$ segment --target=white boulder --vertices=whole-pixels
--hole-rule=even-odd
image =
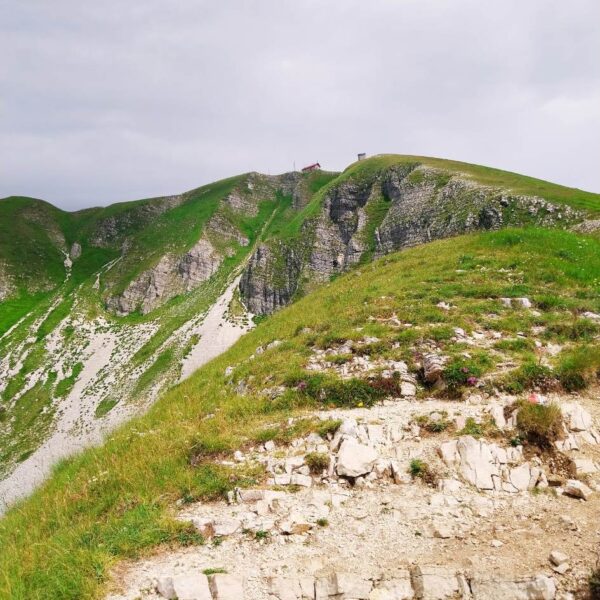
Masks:
[[[378,454],[373,448],[359,443],[351,437],[342,442],[338,455],[336,469],[338,475],[342,476],[355,478],[368,473],[372,470],[378,458]]]
[[[209,576],[210,593],[212,591],[212,599],[209,595],[206,600],[243,600],[244,596],[244,582],[242,578],[234,575],[226,574],[217,574]]]
[[[563,494],[569,496],[586,500],[591,496],[592,490],[586,485],[582,482],[577,480],[568,480],[565,484],[563,490]]]
[[[577,403],[568,403],[561,406],[561,411],[565,420],[565,422],[569,430],[577,432],[586,431],[593,426],[593,421],[591,415]]]

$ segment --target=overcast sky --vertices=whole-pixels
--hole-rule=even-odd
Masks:
[[[0,0],[0,196],[27,195],[42,198],[68,209],[180,192],[213,180],[251,170],[275,174],[319,160],[324,168],[343,169],[359,152],[431,155],[496,166],[600,193],[600,2],[596,0],[235,0],[101,0]]]

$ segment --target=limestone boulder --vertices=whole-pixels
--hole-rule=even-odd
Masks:
[[[589,499],[593,492],[589,487],[582,482],[578,480],[569,480],[564,484],[563,494],[569,496],[585,500]]]
[[[553,578],[543,575],[538,575],[531,578],[514,580],[492,579],[482,578],[476,577],[471,580],[471,587],[473,600],[554,600],[556,597],[556,584]]]
[[[342,442],[337,459],[336,471],[339,476],[355,478],[370,473],[374,466],[378,458],[377,452],[371,447],[361,444],[352,438],[348,438]]]
[[[570,431],[580,432],[589,430],[593,425],[593,421],[590,413],[583,408],[579,403],[569,403],[561,405],[561,411],[565,420],[565,423]]]
[[[460,458],[459,470],[462,476],[470,483],[479,489],[484,490],[492,490],[495,488],[493,478],[495,477],[500,478],[500,472],[498,468],[494,463],[494,458],[489,445],[482,441],[469,436],[462,436],[457,442],[457,452]]]
[[[230,574],[215,574],[210,576],[209,577],[209,585],[212,598],[209,596],[206,600],[244,600],[244,582],[243,578]],[[203,598],[198,600],[205,600]]]

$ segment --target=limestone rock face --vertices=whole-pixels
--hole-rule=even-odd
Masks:
[[[333,189],[325,198],[320,218],[317,220],[313,246],[308,262],[308,270],[313,273],[315,278],[325,280],[334,274],[340,272],[357,263],[366,247],[365,240],[361,239],[360,234],[367,222],[367,217],[364,209],[371,196],[377,193],[376,189],[366,185],[358,185],[352,182],[346,182]]]
[[[390,252],[435,240],[473,231],[498,229],[505,226],[533,224],[547,226],[571,224],[582,217],[575,211],[565,206],[556,206],[541,198],[512,195],[505,190],[481,185],[464,176],[420,165],[403,165],[389,168],[367,180],[346,179],[336,186],[330,187],[324,196],[319,212],[305,222],[299,235],[287,244],[296,245],[296,251],[284,250],[269,241],[258,248],[242,280],[240,290],[252,312],[263,314],[272,312],[288,302],[300,286],[300,282],[322,282],[358,263],[361,259],[382,256]],[[267,269],[257,269],[270,255],[276,255],[278,260],[271,260]],[[304,251],[297,251],[300,244]]]
[[[81,245],[77,242],[74,242],[71,247],[69,254],[71,259],[74,261],[78,259],[81,255],[82,253],[82,249]]]
[[[1,301],[9,297],[13,292],[14,287],[10,276],[7,269],[0,260],[0,301]]]
[[[444,366],[446,361],[444,357],[438,355],[433,353],[427,353],[423,358],[423,376],[426,382],[430,383],[434,383],[442,377]]]
[[[564,487],[564,494],[572,497],[581,499],[586,500],[593,494],[592,490],[586,485],[582,482],[578,480],[568,480]]]
[[[565,419],[568,429],[575,432],[587,431],[592,427],[593,423],[591,415],[577,403],[564,403],[561,407],[561,411]]]
[[[274,245],[260,245],[249,261],[240,281],[240,290],[250,311],[255,314],[269,314],[291,302],[294,295],[298,289],[299,279],[302,263],[301,250],[282,243]]]
[[[457,449],[460,459],[460,471],[467,481],[473,484],[479,489],[490,490],[494,489],[493,476],[499,477],[499,472],[498,468],[494,463],[492,454],[488,445],[476,440],[469,436],[464,436],[459,439],[457,445]]]
[[[218,269],[223,259],[208,240],[200,239],[190,250],[180,257],[169,255],[162,256],[156,266],[146,271],[132,281],[121,295],[110,298],[107,303],[108,308],[121,315],[128,314],[138,309],[144,314],[149,312],[167,300],[180,293],[192,290],[201,283],[208,280]]]
[[[460,575],[449,569],[437,567],[424,567],[416,566],[411,573],[415,597],[430,600],[440,600],[461,597],[465,597],[468,585],[465,579]]]
[[[212,600],[211,592],[206,577],[201,574],[196,575],[186,576],[181,576],[174,579],[173,585],[177,600]]]
[[[155,256],[151,267],[135,277],[122,292],[111,293],[111,288],[123,289],[119,285],[119,273],[126,275],[146,248],[140,248],[131,232],[156,222],[162,214],[191,199],[197,201],[193,195],[207,193],[197,191],[141,204],[127,211],[100,220],[90,238],[91,245],[106,247],[121,247],[122,256],[114,270],[108,270],[103,280],[108,308],[121,316],[138,310],[145,314],[177,295],[192,291],[211,278],[221,266],[226,257],[234,257],[239,248],[247,246],[250,242],[247,232],[239,223],[258,215],[261,204],[266,200],[278,201],[282,195],[295,197],[301,205],[310,195],[309,181],[299,173],[289,173],[274,177],[251,172],[238,182],[220,201],[204,225],[199,238],[193,246],[184,252],[172,250]],[[289,303],[297,285],[298,273],[291,273],[289,285],[282,284],[282,290],[267,290],[262,312],[271,312],[275,307]],[[271,260],[270,256],[256,256],[251,265],[257,273]],[[259,283],[254,285],[252,293],[260,296],[261,291]],[[294,265],[294,256],[285,256],[284,263]]]
[[[519,463],[522,459],[522,451],[521,447],[511,448],[504,448],[492,443],[476,439],[471,436],[462,436],[456,440],[450,440],[441,444],[438,449],[438,453],[446,465],[456,468],[466,481],[480,490],[500,490],[512,493],[533,489],[544,477],[542,470],[528,462]]]
[[[113,215],[100,220],[95,227],[88,242],[93,246],[100,247],[107,247],[120,244],[124,241],[129,231],[134,227],[139,228],[152,222],[162,214],[182,203],[185,199],[184,194],[155,199],[151,202],[141,202],[131,210]]]
[[[212,600],[239,600],[244,598],[244,583],[242,578],[229,574],[217,574],[209,576],[210,591],[212,592]]]
[[[178,264],[178,268],[179,274],[184,283],[186,290],[192,289],[200,283],[209,279],[217,270],[222,261],[222,257],[218,254],[210,242],[204,239],[200,239],[180,260]]]

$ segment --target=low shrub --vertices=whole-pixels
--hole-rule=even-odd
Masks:
[[[572,350],[561,353],[556,369],[557,377],[564,389],[568,391],[575,391],[583,389],[600,377],[600,347],[592,347],[584,346]]]
[[[435,472],[426,462],[418,458],[416,458],[411,460],[409,468],[409,472],[413,478],[418,478],[428,485],[435,486],[437,483],[438,478]]]
[[[227,574],[228,572],[227,570],[223,568],[218,567],[216,568],[208,568],[203,570],[202,573],[207,576],[213,575],[216,574]]]
[[[368,381],[369,384],[382,398],[390,396],[398,396],[401,392],[401,379],[398,374],[394,373],[393,377],[383,377],[379,375],[371,378]]]
[[[553,334],[559,337],[575,341],[591,341],[600,331],[600,326],[592,320],[584,318],[577,318],[573,320],[565,322],[561,321],[548,324],[546,334]]]
[[[328,468],[329,464],[329,456],[325,453],[311,452],[306,455],[305,458],[306,465],[309,467],[311,473],[320,475],[324,470]]]
[[[360,406],[370,407],[379,400],[391,395],[399,395],[401,382],[400,378],[396,377],[386,378],[379,376],[366,380],[355,378],[344,380],[324,374],[313,374],[303,373],[292,375],[286,379],[285,383],[289,388],[294,388],[299,392],[321,403],[336,406],[349,406],[353,407]]]
[[[466,420],[465,425],[456,435],[469,435],[476,438],[484,436],[489,437],[496,437],[501,433],[492,417],[488,415],[480,422],[476,421],[473,417],[468,417]]]
[[[335,355],[330,356],[326,359],[331,363],[337,365],[341,365],[351,361],[354,355],[350,354],[337,354]]]
[[[328,435],[334,435],[342,424],[342,420],[336,419],[328,419],[320,422],[316,430],[319,435],[325,439],[327,439]]]
[[[512,338],[500,340],[494,344],[494,349],[502,351],[516,352],[527,351],[525,350],[534,351],[535,346],[532,340],[525,338]]]
[[[433,414],[427,415],[419,415],[415,420],[420,427],[431,433],[439,433],[449,428],[451,424],[447,419],[447,414],[438,412],[439,418],[432,418]]]
[[[543,447],[551,446],[552,443],[561,437],[563,429],[563,423],[562,414],[559,407],[556,403],[551,403],[547,405],[538,404],[526,401],[523,401],[518,403],[517,424],[517,428],[522,437],[530,443]]]

